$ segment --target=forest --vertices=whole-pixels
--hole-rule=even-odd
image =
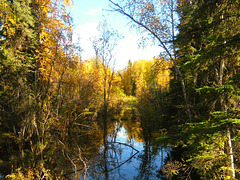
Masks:
[[[121,36],[105,21],[101,22],[98,27],[99,35],[92,40],[95,56],[87,60],[81,59],[81,47],[73,39],[73,29],[72,18],[69,10],[73,5],[72,0],[0,0],[0,7],[0,179],[76,179],[86,174],[95,154],[101,150],[104,145],[106,151],[110,143],[106,137],[112,133],[117,123],[124,122],[128,131],[141,141],[145,141],[147,145],[153,149],[157,146],[171,149],[164,160],[164,164],[158,172],[158,179],[240,179],[240,134],[239,130],[240,126],[240,0],[108,0],[113,14],[117,13],[128,19],[130,24],[129,28],[133,28],[146,36],[145,38],[158,45],[162,48],[161,54],[149,60],[143,59],[130,60],[125,68],[121,70],[114,70],[114,54],[115,48]],[[112,179],[107,174],[104,179]]]

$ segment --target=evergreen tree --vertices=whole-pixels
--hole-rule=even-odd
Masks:
[[[222,1],[214,0],[215,1],[194,0],[196,1],[179,1],[178,9],[180,16],[179,34],[177,40],[178,48],[178,54],[180,62],[180,68],[184,75],[185,82],[186,82],[188,97],[190,97],[191,107],[195,117],[189,121],[182,119],[180,129],[182,141],[176,143],[181,144],[187,148],[187,157],[192,166],[198,169],[200,173],[208,179],[235,178],[235,169],[237,165],[233,157],[237,157],[237,153],[238,141],[234,141],[238,136],[237,131],[239,127],[239,88],[236,79],[239,75],[239,58],[240,54],[239,47],[239,26],[240,22],[239,15],[239,1],[226,0]]]

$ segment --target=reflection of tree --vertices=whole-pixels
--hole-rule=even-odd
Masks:
[[[94,177],[94,179],[124,179],[128,176],[122,172],[121,171],[120,167],[126,164],[131,163],[132,158],[136,156],[139,152],[139,151],[130,145],[125,143],[120,142],[116,142],[117,133],[120,131],[121,124],[117,123],[113,123],[115,124],[115,128],[108,128],[108,130],[112,129],[111,130],[110,134],[109,131],[102,134],[107,135],[107,137],[102,136],[105,140],[103,144],[93,163],[91,164],[88,172],[90,177]],[[128,150],[127,157],[126,154],[122,151],[125,151]]]
[[[98,129],[88,129],[88,133],[87,134],[84,128],[78,129],[76,126],[76,133],[72,133],[71,138],[67,139],[58,139],[59,147],[60,145],[61,150],[56,153],[55,157],[57,160],[55,166],[60,167],[65,171],[62,171],[65,179],[75,178],[77,179],[81,173],[83,177],[85,176],[88,168],[88,164],[94,156],[99,149],[101,144],[101,138],[99,138],[99,133],[100,133]]]
[[[104,137],[104,144],[103,157],[104,171],[105,179],[108,180],[109,175],[108,170],[108,145],[106,140],[105,142],[106,137]],[[104,134],[105,136],[105,133]]]
[[[142,179],[146,180],[151,179],[149,180],[155,179],[159,179],[157,176],[157,169],[159,169],[162,164],[163,160],[163,152],[164,150],[157,144],[156,140],[155,140],[158,135],[157,134],[156,124],[153,119],[144,117],[146,118],[139,118],[140,124],[141,133],[139,135],[140,138],[143,139],[144,143],[144,149],[142,153],[138,156],[140,162],[139,169],[138,168],[139,173],[136,179],[142,180]],[[161,155],[162,159],[158,159]],[[162,153],[159,152],[161,151]]]
[[[150,154],[151,150],[151,147],[146,144],[145,146],[144,153],[140,155],[139,156],[140,160],[141,158],[141,163],[139,167],[140,170],[138,178],[139,177],[141,179],[147,179],[145,180],[149,179],[149,178],[151,174],[151,170],[155,168],[152,168],[151,166],[151,162],[152,158]]]
[[[141,162],[139,168],[139,175],[135,178],[143,180],[142,179],[146,180],[150,179],[150,180],[154,179],[158,179],[156,171],[159,167],[160,162],[157,159],[157,155],[158,157],[159,153],[155,154],[153,154],[153,149],[147,142],[144,147],[144,149],[143,153],[138,156],[138,157]]]
[[[142,137],[143,136],[138,136],[141,134],[141,130],[140,123],[133,120],[129,120],[125,121],[122,121],[123,125],[124,128],[126,129],[128,137],[129,140],[134,139],[139,142],[144,142],[144,141]]]
[[[138,117],[137,121],[127,120],[129,121],[122,121],[123,125],[127,131],[128,137],[130,139],[134,139],[138,141],[139,142],[144,142],[144,150],[138,156],[138,161],[140,161],[140,164],[137,170],[138,172],[139,170],[138,176],[134,178],[136,179],[142,180],[153,179],[160,179],[156,176],[158,175],[157,170],[161,168],[164,158],[165,153],[165,149],[161,148],[156,142],[156,137],[158,137],[158,132],[156,126],[156,122],[153,122],[153,119],[149,118],[140,118]]]
[[[107,118],[107,123],[104,129],[102,125],[102,145],[98,153],[94,159],[93,162],[88,165],[88,177],[95,179],[125,179],[129,178],[129,174],[124,171],[128,164],[133,163],[139,162],[136,167],[137,169],[138,175],[135,179],[158,179],[157,174],[157,170],[159,170],[163,159],[159,158],[161,156],[159,151],[160,147],[156,143],[155,139],[158,135],[152,126],[149,122],[151,120],[146,120],[141,122],[139,118],[138,121],[127,120],[129,121],[122,121],[114,122]],[[123,127],[126,129],[126,134],[128,135],[128,139],[132,139],[133,144],[137,138],[141,142],[145,141],[144,149],[141,153],[134,147],[128,144],[121,142],[117,142],[117,135]]]

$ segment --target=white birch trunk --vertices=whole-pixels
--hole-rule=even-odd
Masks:
[[[228,129],[228,138],[229,150],[231,162],[231,166],[232,176],[235,180],[235,166],[234,162],[233,149],[232,145],[231,134],[229,128]]]

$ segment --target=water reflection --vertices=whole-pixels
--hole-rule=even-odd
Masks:
[[[152,142],[151,135],[148,135],[147,141],[144,140],[142,133],[143,131],[139,124],[133,122],[125,121],[120,121],[115,124],[115,128],[112,129],[112,132],[108,133],[108,137],[107,140],[100,149],[98,153],[88,167],[86,179],[92,179],[96,180],[101,179],[108,179],[112,180],[127,179],[145,180],[149,179],[153,180],[156,179],[160,179],[158,176],[158,170],[161,169],[163,158],[166,157],[166,151]],[[82,175],[80,179],[85,179]],[[135,130],[132,129],[135,128]]]

